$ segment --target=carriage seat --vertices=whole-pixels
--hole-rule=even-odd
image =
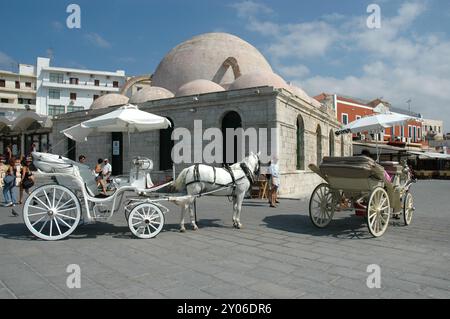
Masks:
[[[379,163],[383,166],[383,167],[390,176],[398,175],[402,173],[403,169],[402,164],[401,166],[398,162],[392,161],[384,161]]]
[[[353,178],[357,179],[374,178],[383,181],[384,179],[384,168],[373,160],[374,159],[364,156],[353,156],[351,157],[324,157],[322,162],[319,167],[322,174],[332,177]]]

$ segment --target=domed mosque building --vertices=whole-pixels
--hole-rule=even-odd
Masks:
[[[252,45],[236,36],[225,33],[206,33],[192,38],[176,46],[161,61],[150,78],[151,85],[133,93],[129,99],[125,96],[103,96],[97,99],[88,112],[77,112],[64,115],[54,121],[54,133],[90,118],[109,112],[114,108],[128,103],[135,104],[142,110],[167,117],[173,125],[168,130],[132,134],[131,148],[126,137],[120,133],[102,134],[89,137],[87,143],[76,143],[76,154],[88,154],[92,163],[98,157],[111,157],[116,164],[116,173],[123,174],[129,172],[131,159],[136,156],[145,156],[152,159],[161,179],[171,175],[173,164],[177,173],[194,162],[204,162],[194,156],[202,151],[193,138],[201,138],[203,131],[209,128],[219,128],[223,133],[223,146],[226,142],[226,128],[267,129],[267,139],[257,141],[260,149],[266,155],[262,159],[263,167],[273,156],[278,158],[281,176],[280,195],[291,196],[308,196],[321,179],[309,170],[308,164],[320,162],[324,156],[344,156],[352,154],[351,137],[347,136],[336,138],[334,132],[340,127],[333,110],[322,105],[300,88],[291,85],[275,73],[265,57]],[[192,158],[190,163],[173,163],[171,153],[175,142],[170,138],[174,128],[185,128],[191,133]],[[54,151],[63,154],[68,144],[67,138],[59,133],[55,133],[54,142],[60,149]],[[219,167],[224,162],[239,162],[238,154],[230,155],[224,146],[221,162],[211,164]],[[193,125],[195,120],[201,120],[202,131]],[[259,151],[246,145],[245,154]],[[205,140],[202,148],[211,141]]]

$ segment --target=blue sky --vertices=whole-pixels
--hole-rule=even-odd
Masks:
[[[450,2],[446,0],[371,0],[259,1],[176,0],[154,1],[133,0],[123,1],[116,0],[100,1],[23,0],[11,1],[0,0],[2,40],[0,47],[0,69],[9,69],[12,63],[35,63],[36,56],[47,56],[50,48],[54,57],[53,65],[104,70],[124,69],[130,75],[152,73],[163,56],[175,45],[197,34],[215,31],[227,32],[237,35],[257,47],[267,58],[277,73],[304,89],[311,95],[323,92],[347,94],[363,98],[383,97],[399,107],[406,107],[405,101],[411,98],[413,111],[423,112],[424,116],[444,119],[448,128],[450,124],[450,99],[448,92],[450,85]],[[67,29],[66,24],[66,8],[71,2],[81,6],[81,29]],[[367,5],[377,3],[381,9],[381,29],[373,30],[366,27]]]

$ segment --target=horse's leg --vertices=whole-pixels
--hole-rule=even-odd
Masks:
[[[184,223],[184,218],[186,210],[189,205],[188,203],[183,203],[181,206],[181,211],[180,228],[180,232],[184,232],[186,231]]]
[[[198,227],[195,220],[194,211],[193,209],[194,205],[195,198],[194,201],[191,202],[188,207],[189,207],[189,208],[191,223],[193,230],[198,230]]]
[[[236,196],[236,207],[235,212],[236,210],[236,216],[235,221],[236,219],[236,225],[235,227],[239,229],[242,228],[242,225],[240,221],[240,216],[243,200],[245,195],[245,191],[243,192],[239,192]]]
[[[232,196],[233,210],[233,218],[232,216],[233,223],[233,227],[237,228],[237,201],[236,196]]]

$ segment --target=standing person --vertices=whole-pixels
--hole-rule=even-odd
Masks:
[[[270,167],[272,163],[270,160],[268,163],[268,168],[266,173],[265,176],[267,180],[267,193],[268,203],[271,204],[271,178]]]
[[[275,203],[280,203],[277,199],[277,194],[280,183],[279,172],[278,161],[277,157],[274,157],[269,168],[269,171],[271,175],[271,183],[270,196],[270,207],[276,207]]]
[[[34,142],[33,142],[30,149],[30,154],[32,154],[32,153],[37,151],[36,143]]]
[[[33,185],[34,187],[34,177],[29,167],[30,162],[25,159],[22,161],[21,180],[20,187],[19,200],[19,204],[22,204],[23,198],[23,194],[24,190],[28,195],[30,195],[30,191],[29,190]]]
[[[10,163],[13,156],[12,155],[12,145],[10,144],[6,147],[5,156],[5,163],[9,164]]]
[[[6,174],[6,170],[9,168],[4,164],[4,160],[3,157],[0,156],[0,188],[3,188],[3,184],[4,184],[3,180]]]
[[[4,206],[6,207],[10,207],[15,205],[16,201],[15,191],[16,183],[16,176],[15,161],[13,157],[10,162],[9,168],[7,169],[6,174],[3,180],[4,184],[3,189],[3,194],[5,203]]]

